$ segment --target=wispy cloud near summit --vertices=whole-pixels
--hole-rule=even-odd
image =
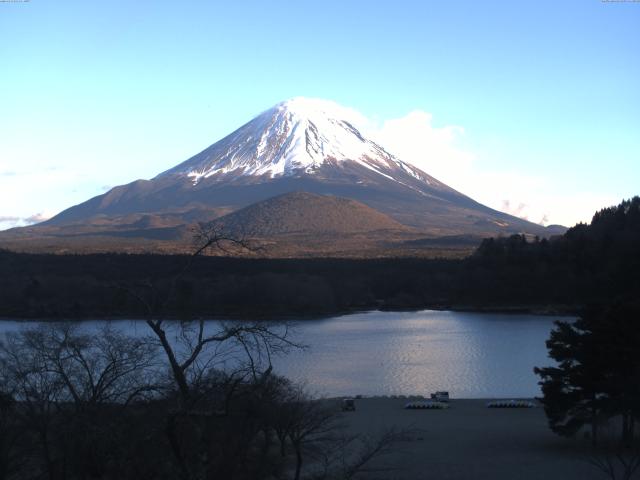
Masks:
[[[46,214],[41,212],[24,217],[4,215],[0,216],[0,229],[5,229],[9,228],[33,225],[47,220],[52,216]]]

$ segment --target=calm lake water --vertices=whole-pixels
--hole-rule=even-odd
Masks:
[[[350,395],[394,395],[425,394],[437,390],[448,390],[452,396],[461,398],[530,397],[541,394],[532,367],[553,364],[548,357],[545,342],[556,318],[539,316],[435,311],[414,312],[371,312],[324,319],[295,322],[295,340],[308,346],[305,351],[296,351],[274,361],[274,371],[290,378],[305,382],[312,393],[329,396]],[[111,323],[133,334],[147,334],[146,326],[140,321],[117,321]],[[0,334],[33,325],[26,322],[0,321]],[[105,323],[101,321],[83,321],[83,328],[96,329]]]

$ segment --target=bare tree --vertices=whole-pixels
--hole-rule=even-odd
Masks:
[[[246,394],[249,385],[252,391],[260,390],[272,372],[272,358],[299,346],[291,338],[289,325],[285,323],[274,324],[266,321],[226,321],[208,322],[203,319],[191,319],[171,320],[167,313],[180,283],[199,257],[212,252],[225,254],[255,251],[248,241],[226,234],[220,224],[214,222],[200,225],[194,235],[194,250],[180,270],[163,286],[150,281],[132,287],[123,287],[144,307],[145,321],[164,356],[175,394],[176,407],[167,412],[165,430],[169,444],[184,479],[200,478],[216,468],[216,458],[220,460],[219,451],[231,446],[233,442],[220,440],[220,435],[224,435],[226,429],[214,417],[220,409],[228,413],[230,402],[240,394]],[[247,427],[244,437],[230,436],[236,439],[237,449],[226,456],[240,458],[254,439],[255,429],[242,419],[236,419]],[[224,393],[224,403],[216,401]],[[210,381],[217,376],[218,383]],[[218,450],[211,449],[218,444]]]
[[[131,338],[107,325],[92,336],[71,324],[60,323],[44,325],[8,335],[0,347],[0,357],[7,386],[18,404],[14,411],[15,419],[25,433],[39,448],[38,457],[42,459],[42,468],[50,478],[58,478],[75,463],[80,468],[96,470],[106,462],[113,438],[111,427],[118,418],[109,414],[113,408],[122,409],[133,400],[141,398],[156,389],[153,361],[155,355],[152,347],[142,339]],[[83,449],[96,455],[81,454]]]
[[[162,292],[151,282],[143,283],[138,290],[127,289],[142,305],[146,313],[145,321],[156,338],[166,358],[181,401],[180,409],[188,409],[192,401],[192,390],[204,373],[209,369],[231,364],[236,371],[247,370],[254,379],[271,370],[271,360],[274,355],[285,353],[291,348],[301,347],[291,340],[289,326],[282,322],[275,325],[266,321],[243,322],[220,322],[207,324],[204,319],[192,320],[170,321],[165,318],[166,307],[175,294],[176,286],[192,266],[197,258],[211,251],[227,254],[243,251],[256,252],[249,241],[226,234],[220,224],[213,222],[199,225],[194,235],[194,250],[181,270],[174,276],[166,290]]]
[[[9,335],[4,351],[8,359],[14,359],[8,364],[15,378],[29,379],[29,374],[49,377],[57,387],[56,401],[71,403],[79,410],[101,403],[126,404],[140,395],[153,390],[158,386],[154,383],[155,348],[144,339],[130,337],[108,325],[101,328],[93,335],[82,331],[78,326],[70,323],[55,323]]]
[[[38,446],[39,456],[42,462],[41,468],[45,471],[50,479],[56,478],[56,462],[58,455],[54,443],[56,414],[58,410],[58,402],[65,399],[64,389],[62,380],[50,372],[42,355],[36,350],[31,349],[24,331],[18,334],[8,335],[5,342],[0,345],[3,372],[7,380],[7,384],[15,399],[20,402],[20,409],[17,413],[21,427],[32,437],[34,446]]]
[[[315,480],[340,479],[351,479],[374,473],[388,472],[396,469],[375,464],[380,458],[394,452],[399,442],[413,437],[417,430],[407,429],[398,430],[390,429],[378,435],[369,436],[365,435],[349,434],[346,426],[342,421],[343,415],[336,400],[317,399],[306,393],[304,386],[297,385],[286,379],[276,377],[280,380],[273,386],[277,392],[273,397],[273,408],[267,416],[271,426],[279,441],[279,453],[282,458],[289,458],[287,447],[290,447],[293,455],[292,478],[296,480],[307,478]]]
[[[12,478],[20,469],[24,465],[25,457],[19,450],[22,434],[18,425],[15,420],[16,412],[16,403],[12,395],[4,391],[2,379],[0,379],[0,480],[4,480]]]
[[[338,411],[335,405],[319,400],[312,399],[299,387],[294,390],[292,397],[282,405],[287,421],[286,432],[295,454],[295,470],[294,479],[299,480],[301,475],[305,451],[313,454],[323,450],[323,446],[330,443],[334,438],[339,427],[336,421]]]

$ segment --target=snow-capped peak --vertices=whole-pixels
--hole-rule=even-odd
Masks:
[[[331,100],[305,97],[295,97],[275,105],[271,110],[276,110],[286,111],[296,118],[301,119],[317,120],[323,117],[337,119],[348,122],[354,126],[360,127],[368,121],[364,116],[355,110],[341,105]]]
[[[381,147],[363,136],[355,125],[366,121],[365,117],[353,110],[331,101],[304,97],[297,97],[277,104],[231,134],[185,162],[161,175],[173,174],[186,175],[196,184],[204,179],[213,178],[223,180],[229,176],[264,176],[272,177],[308,174],[312,175],[327,162],[338,163],[352,161],[392,180],[389,170],[399,169],[413,177],[431,184],[433,179],[419,170],[395,158]]]

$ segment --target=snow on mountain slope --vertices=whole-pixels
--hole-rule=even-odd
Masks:
[[[355,162],[377,174],[402,183],[392,172],[400,171],[431,186],[442,185],[438,181],[413,166],[394,157],[377,144],[365,138],[356,127],[353,113],[333,102],[299,97],[280,103],[264,112],[231,134],[190,159],[163,173],[159,177],[171,175],[188,176],[195,185],[204,179],[214,178],[222,182],[240,176],[264,176],[271,178],[286,176],[315,175],[321,167],[329,162],[341,163],[347,161]]]
[[[401,224],[435,235],[475,234],[480,235],[523,232],[545,235],[543,227],[492,209],[449,187],[421,170],[389,153],[381,146],[365,137],[357,127],[364,117],[331,101],[303,98],[295,98],[276,105],[196,155],[150,180],[139,180],[113,188],[109,192],[67,209],[48,221],[46,225],[84,224],[94,222],[116,224],[126,222],[130,215],[155,215],[163,218],[170,216],[172,223],[206,221],[275,196],[295,192],[343,197],[358,201],[390,217]]]

